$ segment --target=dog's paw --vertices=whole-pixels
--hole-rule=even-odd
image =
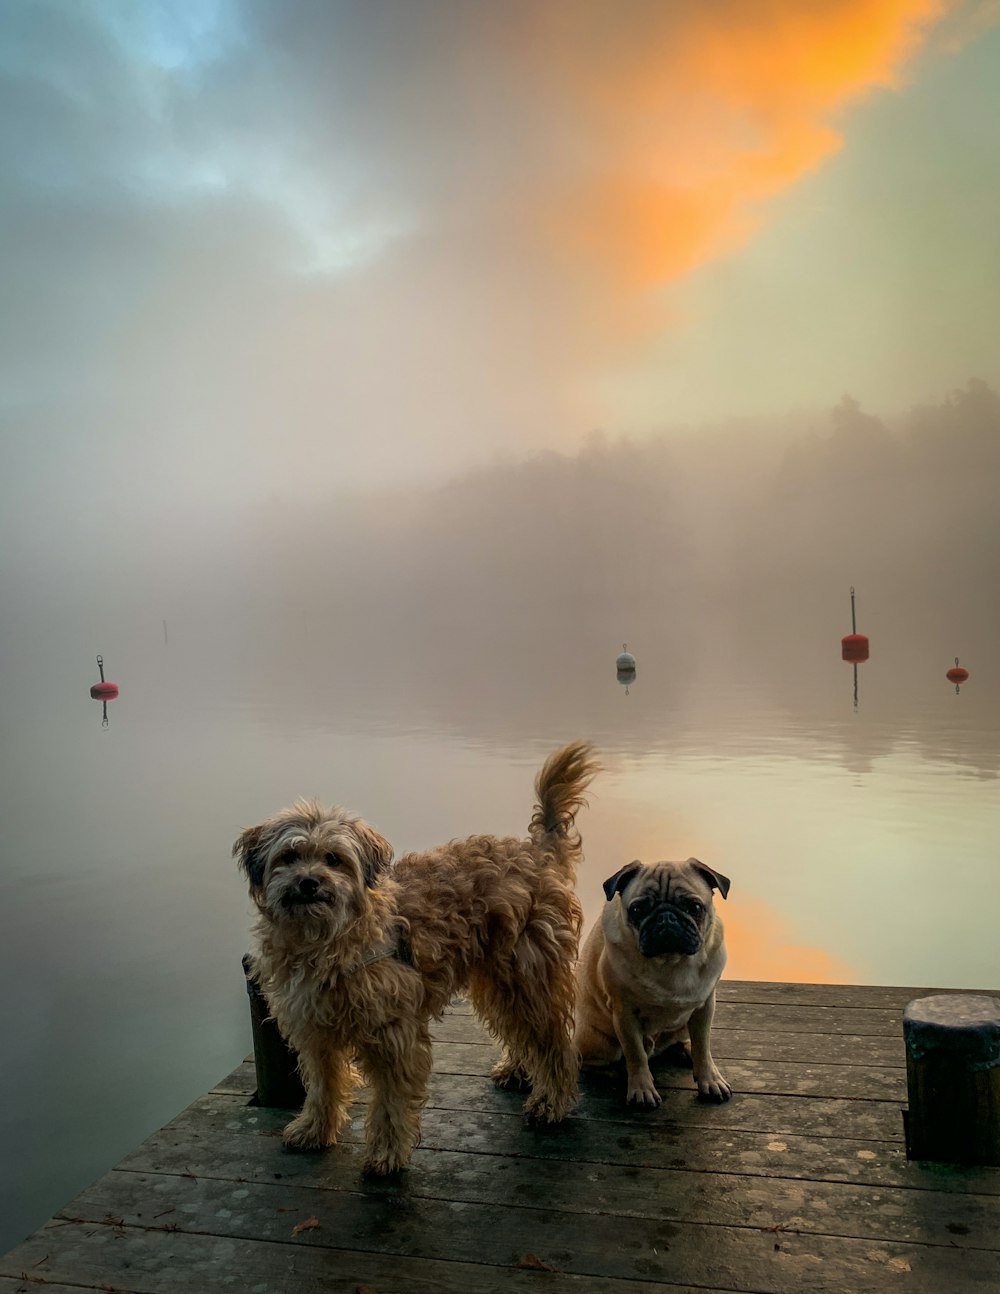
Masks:
[[[394,1152],[386,1151],[384,1152],[372,1153],[365,1157],[362,1167],[362,1175],[369,1178],[383,1178],[404,1169],[408,1161],[408,1157]]]
[[[285,1128],[282,1134],[285,1146],[294,1150],[320,1150],[334,1143],[335,1139],[325,1124],[319,1122],[303,1113],[291,1121]]]
[[[538,1128],[552,1126],[562,1123],[576,1105],[576,1094],[558,1099],[552,1096],[534,1094],[525,1101],[523,1108],[524,1119],[528,1126]]]
[[[627,1105],[650,1111],[661,1104],[662,1099],[650,1074],[634,1077],[630,1076],[627,1094]]]
[[[707,1073],[696,1077],[699,1099],[706,1102],[723,1103],[729,1100],[732,1095],[731,1086],[718,1069],[713,1065]]]
[[[531,1086],[527,1073],[521,1065],[509,1061],[505,1058],[496,1064],[491,1071],[490,1076],[494,1085],[499,1089],[520,1092],[529,1091]]]

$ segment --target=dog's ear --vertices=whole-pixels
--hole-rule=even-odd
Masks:
[[[729,879],[705,864],[696,858],[689,858],[687,862],[699,872],[710,886],[718,889],[723,899],[727,898],[731,883]]]
[[[642,867],[642,863],[638,859],[620,869],[603,883],[603,888],[608,901],[612,900],[616,894],[620,893]]]
[[[263,880],[265,865],[262,843],[265,824],[259,824],[245,829],[237,838],[232,849],[232,854],[247,877],[251,890],[259,890]]]
[[[371,888],[376,885],[381,874],[387,870],[393,858],[393,848],[390,843],[368,824],[358,818],[352,825],[358,839],[364,880],[367,887]]]

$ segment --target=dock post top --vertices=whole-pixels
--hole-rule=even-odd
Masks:
[[[903,1031],[908,1053],[917,1060],[929,1052],[943,1048],[962,1054],[966,1064],[975,1068],[992,1068],[1000,1063],[1000,997],[959,994],[939,994],[916,999],[907,1004],[903,1013]]]
[[[903,1010],[903,1028],[906,1056],[908,1107],[903,1115],[908,1159],[927,1160],[943,1163],[1000,1166],[1000,997],[963,994],[939,994],[912,1000]]]

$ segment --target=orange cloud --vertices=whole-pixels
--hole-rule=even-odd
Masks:
[[[562,157],[552,160],[564,178],[557,192],[542,196],[542,219],[551,240],[574,262],[583,257],[627,289],[649,289],[670,282],[700,264],[744,244],[762,217],[760,204],[820,165],[843,142],[835,124],[838,111],[872,89],[900,86],[906,68],[934,23],[950,8],[950,0],[704,0],[666,5],[638,0],[623,8],[606,0],[581,0],[580,4],[539,6],[529,57],[561,97]]]

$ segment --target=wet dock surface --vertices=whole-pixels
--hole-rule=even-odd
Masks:
[[[279,1135],[289,1113],[253,1105],[254,1063],[244,1062],[0,1261],[0,1292],[108,1290],[148,1294],[313,1294],[493,1294],[530,1290],[564,1294],[646,1294],[654,1290],[778,1294],[999,1289],[1000,1285],[1000,1169],[951,1167],[906,1161],[902,1112],[907,1097],[901,1018],[904,1003],[931,990],[732,982],[720,986],[713,1051],[736,1094],[725,1106],[698,1102],[689,1069],[653,1066],[664,1103],[650,1114],[626,1108],[624,1076],[583,1076],[580,1108],[564,1126],[543,1132],[524,1127],[518,1094],[494,1090],[487,1076],[497,1050],[465,1007],[456,1005],[435,1028],[435,1071],[420,1144],[407,1171],[390,1180],[369,1182],[360,1175],[364,1090],[340,1145],[321,1153],[286,1151]]]

